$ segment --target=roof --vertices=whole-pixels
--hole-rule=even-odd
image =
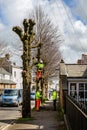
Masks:
[[[11,75],[10,73],[5,70],[5,69],[1,67],[0,70],[0,74]]]
[[[72,65],[66,65],[67,74],[69,74],[66,76],[71,77],[87,77],[87,65],[82,65],[74,64]]]
[[[85,64],[68,64],[60,63],[60,75],[66,75],[68,77],[87,77],[87,65]],[[61,64],[62,64],[62,65],[61,66]]]
[[[5,57],[0,57],[0,67],[4,68],[7,72],[11,73],[12,70],[11,61],[7,59],[9,58]]]

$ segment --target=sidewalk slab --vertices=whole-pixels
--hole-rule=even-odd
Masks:
[[[59,128],[59,124],[57,119],[58,111],[53,111],[53,105],[52,101],[49,101],[47,102],[42,106],[40,111],[38,112],[34,110],[31,111],[31,115],[33,118],[33,119],[29,121],[17,122],[8,127],[6,130],[42,130],[40,129],[45,130],[61,130],[57,128]]]

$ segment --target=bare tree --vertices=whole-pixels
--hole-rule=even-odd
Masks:
[[[35,36],[38,42],[39,40],[41,44],[40,47],[40,57],[43,61],[45,65],[44,70],[44,79],[46,79],[50,76],[54,74],[55,76],[56,68],[58,68],[59,63],[61,58],[61,54],[59,48],[61,44],[60,44],[62,40],[61,37],[60,33],[57,27],[53,25],[53,24],[48,15],[44,12],[40,6],[39,7],[35,7],[34,11],[32,12],[30,16],[34,17],[32,18],[35,19],[36,26],[35,27]]]
[[[42,78],[39,82],[40,86],[42,90],[42,93],[43,99],[46,95],[45,94],[47,90],[47,84],[49,77],[55,77],[57,76],[58,78],[58,73],[59,63],[61,58],[61,54],[59,48],[61,44],[62,40],[61,34],[60,33],[58,27],[54,26],[54,25],[49,17],[43,10],[40,5],[39,7],[36,6],[30,15],[31,18],[32,16],[36,24],[35,29],[35,40],[39,41],[40,44],[37,50],[37,55],[36,57],[38,58],[38,62],[40,62],[40,58],[43,61],[44,65],[44,70],[42,76]],[[38,83],[37,83],[36,87],[36,88],[38,87]]]

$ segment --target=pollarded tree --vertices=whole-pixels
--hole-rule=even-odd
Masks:
[[[35,35],[33,30],[35,23],[32,19],[26,20],[28,19],[24,19],[23,22],[23,28],[24,26],[23,30],[21,27],[17,26],[13,27],[13,31],[17,33],[20,38],[21,42],[22,40],[23,46],[23,53],[22,57],[23,63],[23,70],[22,74],[23,80],[23,98],[22,113],[22,117],[24,118],[31,117],[31,109],[30,94],[31,78],[31,71],[32,67],[31,60],[31,49],[36,47],[40,44],[36,43],[36,44],[32,46],[32,44],[34,40],[34,35]]]

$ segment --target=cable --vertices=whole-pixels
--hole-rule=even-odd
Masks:
[[[85,50],[84,49],[83,46],[80,44],[82,44],[80,40],[77,36],[76,32],[74,28],[73,23],[70,17],[64,4],[63,0],[61,0],[61,1],[66,12],[68,18],[72,26],[72,28],[74,32],[76,40],[79,41],[80,45],[81,45],[81,49]],[[78,38],[78,39],[77,40],[77,38]]]
[[[74,41],[72,42],[76,43],[76,41],[79,41],[80,47],[82,50],[85,50],[82,45],[82,44],[80,40],[77,36],[75,29],[73,25],[73,23],[70,17],[64,4],[62,0],[61,2],[62,4],[68,18],[73,30],[74,34],[74,40],[73,38]],[[60,14],[62,14],[60,10],[59,9],[58,2],[55,0],[55,2],[60,13],[59,13],[61,16],[59,17],[63,18],[61,17],[63,15]],[[53,15],[53,16],[55,19],[57,23],[58,23],[56,18],[54,14]],[[51,9],[52,14],[54,12],[52,10],[54,9]],[[68,35],[68,37],[70,40],[71,41],[70,37]],[[73,60],[73,57],[70,58]]]
[[[81,12],[83,10],[83,17],[86,16],[87,19],[87,15],[81,3],[81,1],[79,1],[79,7]],[[78,2],[78,1],[77,1]],[[77,4],[78,4],[78,3]]]
[[[67,10],[62,0],[61,1],[61,2],[65,10],[67,16],[72,26],[72,27],[74,34],[74,40],[76,44],[76,41],[80,41],[79,42],[81,46],[80,46],[82,50],[85,50],[85,47],[84,49],[80,40],[77,36],[76,32],[73,25],[73,22],[72,22],[70,17],[68,13],[67,14]],[[58,6],[57,0],[56,2],[57,6]],[[70,39],[70,38],[69,37],[69,39]],[[75,41],[75,39],[76,39],[76,40]],[[72,58],[73,60],[73,57]]]
[[[59,13],[58,13],[61,19],[64,19],[60,16],[62,16],[62,14],[58,4],[57,0],[55,0],[55,3],[57,7]],[[50,10],[53,15],[52,15],[54,18],[57,24],[58,23],[59,23],[56,17],[55,18],[55,13],[53,11],[52,7],[50,5]],[[64,50],[62,50],[61,53],[62,54]],[[63,38],[62,43],[64,40]],[[73,60],[72,56],[71,59]],[[63,35],[62,35],[63,37],[65,36]],[[63,59],[65,58],[63,57],[62,55]],[[59,26],[59,25],[58,24],[58,26]]]

